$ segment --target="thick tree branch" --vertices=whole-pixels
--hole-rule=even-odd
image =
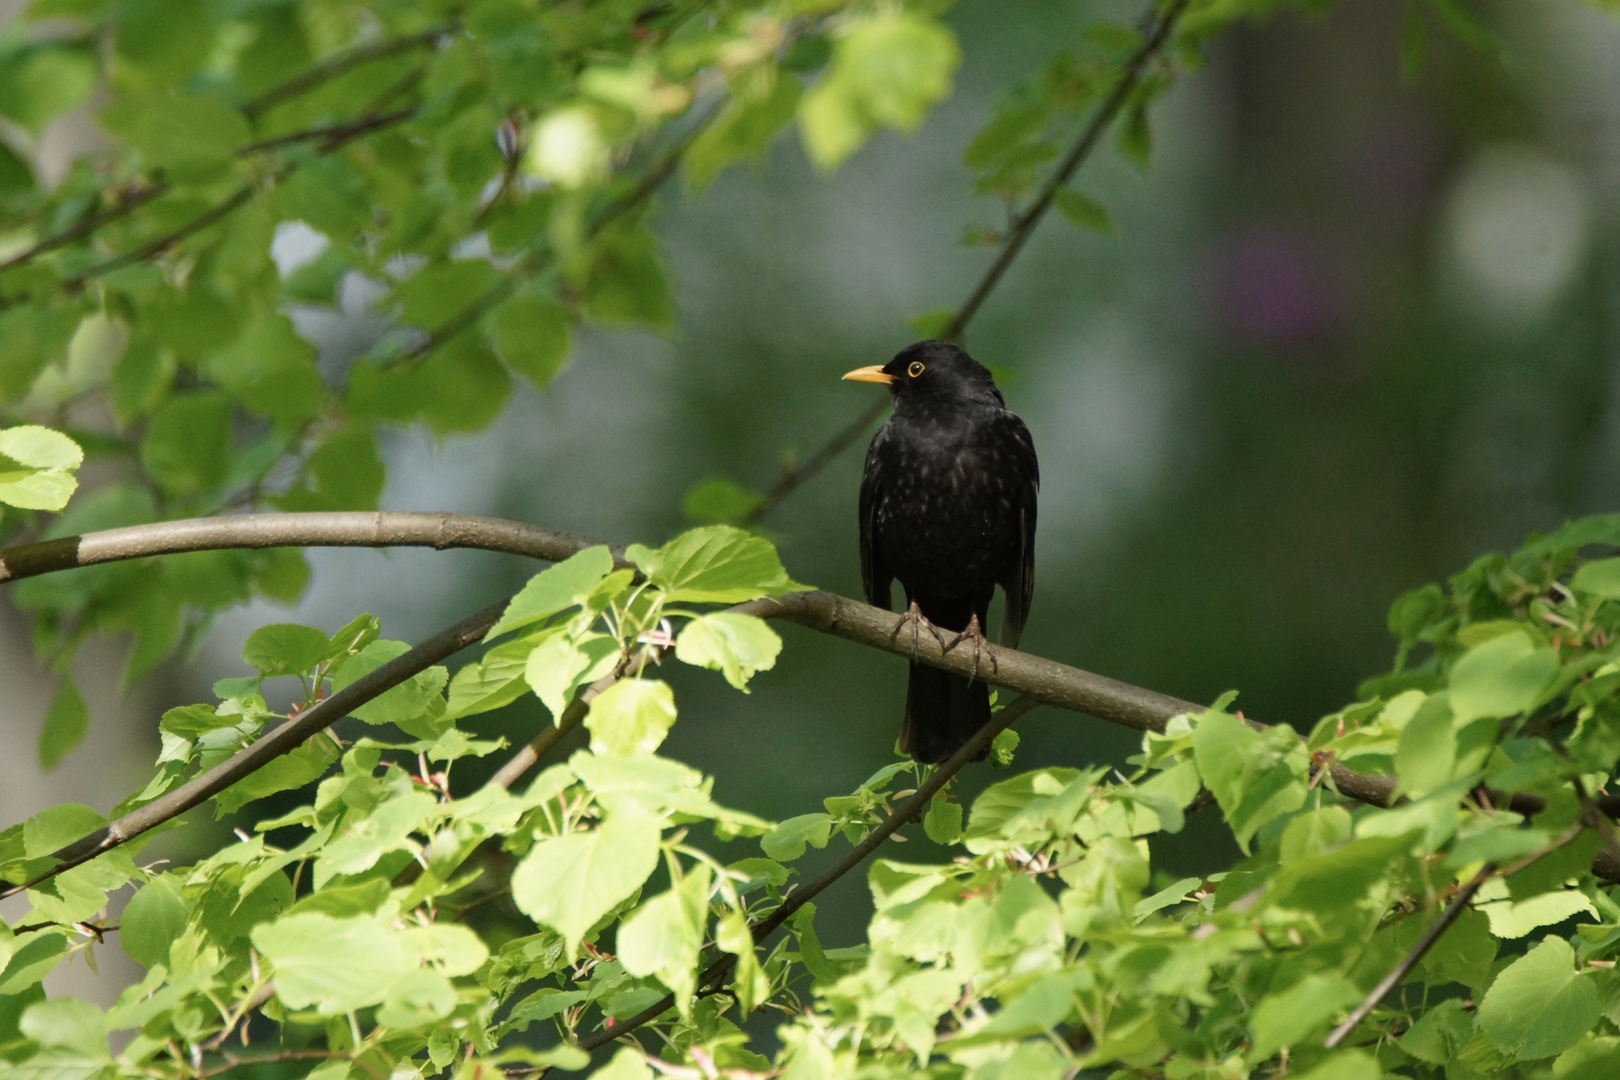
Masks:
[[[1128,59],[1110,93],[1031,204],[1017,216],[997,256],[941,333],[942,340],[958,341],[975,315],[1004,275],[1053,204],[1057,192],[1067,185],[1092,152],[1140,83],[1145,68],[1164,48],[1190,0],[1173,0],[1136,52]],[[755,506],[740,521],[753,526],[845,449],[881,416],[888,400],[879,399],[795,468],[787,470]]]
[[[297,546],[477,548],[558,562],[595,543],[586,537],[500,519],[448,514],[363,512],[265,515],[194,519],[117,529],[0,549],[0,582],[87,565],[190,551]],[[483,636],[505,602],[435,637],[317,706],[296,723],[320,722],[294,736],[288,723],[245,753],[58,854],[59,858],[89,857],[197,804],[339,718],[343,713]],[[1140,731],[1162,731],[1173,716],[1203,712],[1203,706],[1015,650],[998,646],[993,670],[975,673],[987,682],[1017,691],[1036,702],[1086,714]],[[830,593],[810,591],[742,603],[731,610],[796,623],[816,631],[965,675],[974,673],[974,660],[962,651],[946,653],[932,636],[895,638],[896,614]],[[590,700],[614,680],[611,675],[571,703],[561,720],[503,766],[499,781],[509,786],[584,718]],[[1334,763],[1328,772],[1333,787],[1346,797],[1377,806],[1390,806],[1397,786],[1391,777],[1357,773]],[[1530,816],[1545,808],[1544,800],[1531,794],[1496,796],[1496,803]],[[1620,862],[1602,852],[1593,867],[1600,876],[1620,880]],[[1608,815],[1620,811],[1620,798],[1606,796],[1595,803]],[[624,565],[622,549],[613,548],[616,563]],[[275,738],[277,749],[260,750]]]
[[[80,566],[190,551],[297,546],[475,548],[558,562],[597,542],[586,537],[505,519],[421,512],[334,512],[187,519],[104,531],[0,549],[0,583]],[[1038,701],[1141,731],[1162,731],[1172,716],[1203,712],[1203,706],[1016,650],[997,647],[995,670],[975,673],[990,683],[1033,696]],[[921,636],[914,647],[909,637],[892,637],[897,615],[826,591],[811,591],[747,602],[732,609],[764,618],[794,622],[814,630],[962,674],[975,674],[972,656],[957,650],[947,654],[931,636]],[[1396,789],[1393,777],[1358,773],[1333,763],[1328,777],[1343,796],[1374,805],[1389,806]],[[1495,796],[1496,804],[1530,816],[1546,805],[1536,795]],[[1620,814],[1620,797],[1610,795],[1595,800],[1606,815]],[[616,563],[624,567],[623,548],[613,547]],[[1267,726],[1251,720],[1257,731]]]
[[[582,536],[506,519],[442,513],[400,512],[316,512],[185,519],[102,531],[0,549],[0,583],[78,567],[159,555],[211,550],[287,547],[396,547],[467,548],[500,552],[558,562],[598,542]],[[614,556],[623,566],[623,548],[613,548]]]

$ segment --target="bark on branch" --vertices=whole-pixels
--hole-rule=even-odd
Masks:
[[[191,551],[296,546],[477,548],[558,562],[597,542],[575,534],[502,519],[437,513],[364,512],[257,515],[182,520],[110,530],[0,549],[0,582],[100,563]],[[56,854],[65,862],[44,875],[54,875],[190,809],[391,687],[480,639],[506,606],[504,601],[438,634],[280,728],[243,753]],[[1203,712],[1204,706],[1012,649],[997,647],[993,670],[976,672],[985,681],[1026,695],[1030,701],[1086,714],[1140,731],[1162,731],[1174,715]],[[732,610],[783,621],[962,674],[973,673],[974,660],[962,651],[945,652],[931,636],[893,636],[897,615],[838,595],[818,590],[747,602]],[[1378,806],[1390,806],[1397,785],[1392,777],[1357,773],[1335,763],[1328,767],[1331,784],[1345,797]],[[502,770],[502,782],[509,785],[582,719],[591,697],[606,685],[589,689],[564,715],[565,723],[543,733]],[[1493,795],[1494,804],[1531,816],[1546,806],[1537,795]],[[1604,850],[1593,864],[1595,874],[1620,881],[1620,862]],[[1620,801],[1609,795],[1596,803],[1608,815],[1620,810]],[[617,564],[624,565],[622,548],[610,548]]]

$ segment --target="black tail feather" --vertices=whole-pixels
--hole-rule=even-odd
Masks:
[[[981,679],[970,682],[967,677],[913,662],[910,667],[905,715],[900,737],[900,749],[919,762],[936,764],[945,761],[990,721],[989,686]],[[981,752],[974,760],[982,760],[987,752]]]

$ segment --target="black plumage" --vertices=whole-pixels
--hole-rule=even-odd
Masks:
[[[989,371],[957,346],[926,340],[904,349],[887,364],[852,371],[844,378],[888,384],[896,409],[874,438],[866,458],[859,499],[860,551],[866,601],[889,611],[891,581],[898,579],[911,606],[937,628],[973,637],[983,631],[995,585],[1003,587],[1006,603],[999,641],[1016,648],[1031,602],[1034,572],[1033,553],[1039,477],[1033,442],[1023,422],[1006,407]],[[942,762],[962,746],[991,717],[986,683],[912,662],[900,747],[920,762]],[[963,647],[981,649],[977,638]]]

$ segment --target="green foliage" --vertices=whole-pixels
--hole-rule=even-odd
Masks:
[[[277,813],[234,835],[175,846],[172,862],[136,862],[149,833],[54,876],[56,853],[108,824],[93,808],[65,803],[0,832],[0,878],[28,886],[0,929],[0,1071],[24,1077],[199,1077],[251,1063],[226,1045],[259,1013],[276,1029],[259,1065],[317,1076],[482,1076],[504,1067],[587,1069],[593,1045],[657,1004],[659,1071],[677,1075],[1068,1077],[1087,1069],[1127,1076],[1342,1079],[1611,1076],[1620,1057],[1620,894],[1591,865],[1615,840],[1592,809],[1620,762],[1620,518],[1588,518],[1397,599],[1389,615],[1396,662],[1308,736],[1251,726],[1224,701],[1148,735],[1129,775],[1054,766],[1004,777],[965,807],[947,788],[908,829],[949,850],[870,867],[874,914],[862,946],[824,949],[806,903],[771,938],[755,928],[795,896],[800,859],[867,840],[932,773],[904,759],[779,824],[721,804],[703,773],[658,754],[680,714],[671,684],[648,676],[654,654],[715,672],[740,691],[774,666],[783,642],[760,618],[723,607],[799,590],[768,540],[733,527],[762,505],[755,491],[715,478],[692,489],[684,511],[703,525],[658,547],[592,548],[535,576],[460,670],[432,666],[350,710],[369,737],[319,735],[214,795],[215,814]],[[0,115],[26,133],[92,99],[110,143],[47,190],[10,146],[0,147],[0,198],[8,213],[0,297],[0,528],[33,540],[244,507],[374,509],[386,479],[376,440],[391,425],[469,432],[494,420],[518,375],[543,388],[564,368],[579,324],[672,326],[673,294],[647,196],[677,163],[693,189],[762,152],[793,121],[816,164],[834,168],[882,128],[912,132],[949,92],[961,52],[936,3],[755,0],[729,5],[399,4],[40,0],[32,14],[53,29],[0,42]],[[1150,159],[1150,107],[1213,35],[1236,19],[1331,6],[1305,0],[1197,0],[1174,25],[1097,25],[1009,93],[963,155],[979,192],[1025,207],[1104,97],[1123,87],[1117,145],[1139,163]],[[148,673],[219,609],[254,597],[296,600],[308,569],[288,552],[205,552],[30,580],[14,592],[59,672],[90,633],[129,631],[131,680]],[[283,623],[257,629],[211,701],[166,711],[154,770],[114,813],[147,806],[408,651],[365,614],[334,632]],[[457,761],[502,750],[459,725],[532,692],[559,725],[581,718],[591,741],[516,790],[451,784]],[[396,330],[343,372],[324,370],[284,313],[289,302],[330,306],[348,273],[381,285]],[[1212,802],[1244,857],[1208,879],[1178,878],[1160,865],[1159,839]],[[42,989],[52,970],[118,947],[145,970],[108,1010]],[[1417,943],[1464,884],[1484,876],[1476,896],[1337,1050],[1326,1035]],[[37,746],[49,766],[84,737],[87,709],[64,678]],[[299,221],[327,242],[316,261],[284,277],[269,256],[278,228]],[[1351,804],[1331,767],[1395,777],[1402,801],[1388,808]],[[1496,41],[1469,2],[1434,0],[1439,21],[1483,49]],[[69,440],[68,406],[98,394],[117,424]],[[1054,206],[1084,228],[1112,230],[1100,205],[1060,184]],[[122,461],[115,480],[70,501],[84,455]],[[768,1008],[781,1019],[774,1061],[751,1046],[745,1019]],[[623,1080],[654,1075],[645,1055],[625,1045],[595,1075]],[[1134,55],[1162,28],[1167,47],[1134,83]],[[1010,767],[1019,738],[1008,730],[992,744],[991,766]],[[736,846],[728,863],[692,838],[699,827]],[[915,324],[942,332],[952,313],[934,311]],[[104,918],[127,891],[116,931]]]

